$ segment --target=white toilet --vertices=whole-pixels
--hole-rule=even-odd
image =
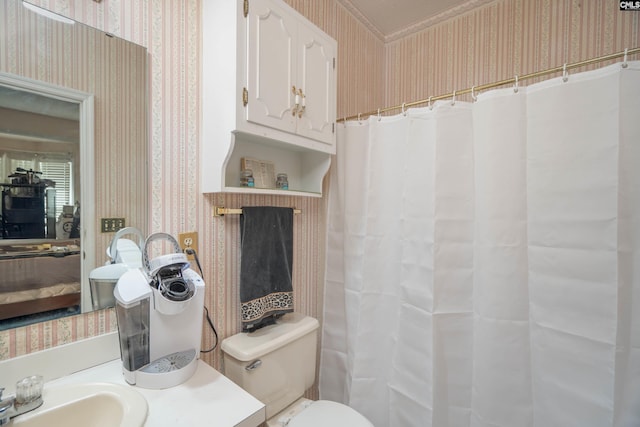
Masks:
[[[305,391],[314,384],[315,378],[318,320],[295,313],[283,315],[276,323],[251,333],[239,333],[224,340],[220,346],[223,351],[224,369],[226,376],[266,405],[267,427],[324,427],[329,426],[374,427],[367,419],[355,410],[345,405],[330,401],[312,401],[302,397]]]

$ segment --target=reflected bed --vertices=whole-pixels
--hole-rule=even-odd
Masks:
[[[0,255],[0,320],[58,309],[79,306],[81,298],[80,258],[80,250],[74,245],[62,247],[58,246],[26,251],[5,252]]]

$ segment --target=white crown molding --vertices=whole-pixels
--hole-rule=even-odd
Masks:
[[[423,30],[457,16],[461,15],[490,3],[495,2],[495,0],[469,0],[465,2],[419,22],[413,24],[407,27],[387,35],[383,33],[349,0],[338,0],[339,3],[377,37],[386,44],[397,40]]]
[[[435,25],[478,8],[495,1],[496,0],[471,0],[446,10],[438,14],[400,30],[385,36],[384,41],[387,43],[397,40]]]
[[[339,5],[340,4],[352,15],[368,29],[375,36],[382,41],[385,42],[385,35],[364,15],[362,13],[350,0],[338,0]]]

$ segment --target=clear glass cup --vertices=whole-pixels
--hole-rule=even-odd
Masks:
[[[255,183],[253,175],[252,170],[247,169],[241,171],[241,175],[240,182],[241,186],[246,187],[254,187]]]
[[[276,184],[276,188],[283,190],[288,190],[288,177],[286,173],[279,173],[277,176]]]

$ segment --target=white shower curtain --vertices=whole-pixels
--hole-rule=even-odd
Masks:
[[[525,87],[496,90],[482,94],[475,103],[438,102],[433,108],[413,109],[394,117],[375,117],[339,126],[338,149],[331,175],[324,312],[320,374],[320,397],[349,404],[370,419],[376,427],[393,426],[577,427],[640,426],[640,63],[632,62],[625,68],[618,64]]]

